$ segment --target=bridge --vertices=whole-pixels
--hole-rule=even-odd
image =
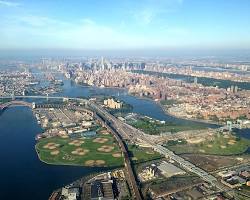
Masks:
[[[16,96],[13,95],[9,96],[0,96],[0,99],[11,99],[12,101],[2,104],[0,104],[0,111],[12,105],[21,105],[25,106],[32,107],[32,105],[26,102],[22,101],[15,101],[15,99],[35,99],[33,100],[39,99],[43,99],[47,100],[51,99],[58,100],[74,100],[83,103],[87,103],[88,101],[87,99],[79,98],[66,97],[58,96],[40,96],[42,95],[34,96]]]
[[[49,100],[47,99],[62,100],[73,100],[81,102],[88,102],[88,100],[86,99],[74,97],[70,97],[56,96],[44,96],[40,95],[32,96],[16,96],[13,95],[9,96],[0,96],[0,99],[17,99],[15,98],[22,99],[42,99]]]
[[[82,107],[72,105],[56,104],[40,104],[30,103],[23,101],[11,101],[0,105],[0,112],[2,109],[2,111],[11,106],[24,106],[32,108],[57,108],[66,109],[82,111],[86,113],[91,116],[94,116],[94,113],[91,111]]]
[[[164,147],[155,143],[150,137],[150,136],[139,130],[121,121],[109,113],[103,108],[97,105],[98,104],[91,103],[92,107],[95,108],[96,112],[100,113],[105,117],[107,121],[112,122],[112,125],[119,133],[128,138],[132,141],[142,141],[150,146],[156,151],[168,158],[174,161],[184,168],[184,169],[197,175],[203,180],[209,183],[214,186],[221,191],[226,191],[229,189],[228,188],[219,182],[217,181],[216,177],[215,177],[204,170],[196,166],[190,162],[175,154],[175,153]],[[232,197],[233,196],[230,192],[226,192]]]
[[[6,108],[14,105],[21,106],[26,106],[32,108],[32,103],[30,103],[23,101],[9,101],[11,102],[7,102],[5,103],[0,105],[0,111],[6,109]]]
[[[103,108],[93,102],[79,98],[67,98],[74,100],[86,103],[95,113],[99,118],[112,133],[119,144],[125,158],[125,168],[127,172],[129,183],[131,187],[133,195],[135,199],[142,199],[140,191],[138,187],[136,178],[132,168],[131,163],[129,157],[127,153],[126,145],[123,141],[124,136],[125,137],[135,141],[143,141],[152,147],[156,151],[168,158],[169,158],[177,163],[185,169],[197,175],[202,179],[207,182],[216,187],[221,191],[226,191],[226,187],[218,182],[216,178],[202,169],[196,166],[190,162],[175,154],[175,153],[164,147],[155,143],[155,142],[151,140],[149,136],[143,132],[121,121],[109,113]],[[55,99],[62,99],[66,98],[64,97],[31,96],[17,96],[17,98],[23,98],[36,99],[41,98],[48,99],[46,98]],[[10,96],[5,98],[11,98]],[[75,106],[74,109],[78,109]]]
[[[49,107],[58,108],[66,108],[74,110],[78,110],[88,112],[88,113],[93,115],[95,114],[95,116],[112,134],[118,143],[124,156],[125,170],[126,170],[127,178],[129,185],[132,190],[131,193],[132,191],[133,198],[137,200],[141,200],[142,196],[138,186],[136,176],[134,173],[131,163],[126,145],[123,141],[122,137],[121,136],[117,130],[115,126],[108,122],[101,112],[98,113],[98,105],[96,108],[96,104],[92,103],[87,100],[86,100],[79,98],[66,98],[68,99],[76,100],[77,101],[84,102],[89,105],[89,107],[96,111],[95,113],[90,111],[84,108],[77,106],[71,106],[59,104],[35,104],[36,108],[51,108]],[[4,107],[6,107],[17,104],[30,107],[34,106],[30,103],[29,103],[22,101],[12,101],[1,105]],[[40,98],[47,99],[48,97],[46,96],[16,96],[16,98],[38,99]],[[65,97],[49,97],[51,99],[61,99],[59,100],[65,99]],[[11,97],[4,97],[7,98],[13,98]]]

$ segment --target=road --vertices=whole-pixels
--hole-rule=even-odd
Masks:
[[[90,103],[89,106],[97,113],[96,116],[99,121],[102,121],[104,126],[112,133],[117,141],[122,152],[124,157],[125,169],[127,174],[128,180],[129,185],[132,190],[132,194],[134,199],[139,200],[143,199],[138,184],[135,173],[134,172],[131,163],[127,147],[123,140],[122,135],[119,130],[117,128],[115,123],[113,123],[114,121],[113,117],[111,117],[109,113],[103,112],[100,109],[96,104],[92,103]]]
[[[88,103],[89,102],[89,101],[81,99],[82,98],[67,98],[68,99],[87,103],[89,104],[89,107],[91,107],[93,111],[96,111],[96,116],[99,120],[103,122],[103,126],[104,124],[111,132],[114,136],[118,143],[123,153],[124,157],[125,168],[126,170],[128,182],[132,190],[132,194],[134,198],[134,199],[139,200],[143,199],[139,188],[137,182],[136,176],[134,173],[130,160],[127,148],[120,133],[115,124],[111,123],[116,119],[112,115],[112,118],[110,114],[107,121],[106,119],[106,115],[110,113],[103,112],[104,110],[101,113],[99,106],[93,103]],[[15,98],[37,99],[41,98],[46,99],[58,99],[62,100],[66,98],[64,97],[60,97],[36,96],[15,96]],[[6,106],[8,106],[12,104],[12,103],[16,103],[27,106],[31,106],[28,104],[23,103],[25,102],[15,101],[6,103]],[[67,106],[67,108],[75,110],[82,110],[82,109],[86,111],[84,108],[76,106]],[[13,100],[13,96],[11,97],[4,97],[7,98],[12,98]],[[62,107],[64,106],[61,106],[57,105],[57,106]]]
[[[196,166],[190,162],[177,155],[173,152],[166,148],[160,145],[154,143],[150,137],[150,136],[135,128],[121,121],[106,111],[105,109],[94,103],[90,103],[90,104],[97,112],[102,113],[102,115],[106,117],[107,120],[112,122],[117,130],[119,130],[123,136],[130,139],[130,141],[142,141],[146,144],[150,145],[156,151],[168,158],[174,161],[188,171],[193,173],[197,175],[202,179],[207,182],[219,189],[220,191],[224,191],[228,189],[228,188],[221,183],[217,181],[217,179],[213,176],[202,169]]]
[[[121,140],[126,139],[130,139],[130,141],[142,141],[152,147],[156,151],[168,158],[174,161],[188,171],[195,174],[205,181],[209,183],[217,188],[221,191],[227,190],[228,188],[219,182],[218,182],[216,178],[207,172],[188,161],[177,155],[173,152],[166,148],[162,146],[155,143],[150,136],[139,130],[123,122],[115,117],[109,113],[103,108],[95,103],[96,102],[86,100],[79,98],[58,97],[54,96],[53,97],[43,96],[16,96],[16,98],[27,98],[32,99],[32,98],[36,99],[40,98],[49,99],[63,99],[67,98],[67,99],[79,101],[84,102],[97,113],[105,119],[103,120],[110,122],[110,127],[117,135]],[[139,190],[136,183],[136,179],[134,175],[133,176],[131,182],[133,186],[132,186],[135,196],[138,192],[135,190]],[[127,161],[126,166],[130,166],[130,162]],[[127,173],[131,173],[129,168]],[[11,96],[4,98],[12,98]],[[140,200],[142,198],[136,197]]]

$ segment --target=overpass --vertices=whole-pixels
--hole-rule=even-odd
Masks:
[[[83,108],[80,106],[75,106],[73,105],[71,106],[59,104],[36,104],[36,108],[65,108],[75,110],[84,111],[88,113],[89,114],[94,115],[95,113],[95,116],[112,134],[118,143],[124,156],[125,170],[126,170],[127,178],[129,185],[132,190],[132,194],[134,198],[134,199],[139,200],[143,199],[141,193],[137,184],[137,180],[132,167],[131,164],[128,152],[126,145],[123,141],[123,139],[117,130],[113,125],[113,124],[106,120],[102,113],[98,112],[98,105],[96,108],[95,104],[91,103],[90,104],[88,100],[86,100],[79,98],[66,98],[74,100],[78,101],[83,102],[90,105],[88,106],[97,112],[96,113],[92,112],[87,109]],[[2,106],[7,107],[16,104],[32,107],[33,105],[29,103],[22,101],[12,101],[4,104],[2,104]],[[16,98],[20,98],[35,99],[42,98],[47,99],[47,96],[16,96]],[[48,97],[51,99],[63,99],[66,97]],[[11,98],[9,97],[4,97],[7,98]]]
[[[122,152],[124,157],[125,171],[128,178],[128,183],[130,187],[132,190],[132,195],[135,200],[143,200],[142,195],[138,185],[137,179],[132,167],[128,151],[127,146],[118,130],[116,129],[115,124],[114,124],[106,119],[104,114],[99,112],[98,111],[97,107],[95,107],[95,103],[94,105],[93,103],[89,105],[96,111],[96,117],[112,134],[118,143],[120,148]]]
[[[68,98],[68,99],[77,101],[84,102],[102,118],[102,120],[106,127],[111,131],[115,138],[118,142],[123,152],[124,156],[126,156],[125,161],[125,165],[128,175],[130,186],[132,187],[134,199],[142,199],[141,196],[134,173],[133,172],[129,158],[127,154],[126,147],[123,142],[123,137],[129,138],[133,141],[143,141],[151,146],[156,151],[168,158],[169,158],[177,163],[181,166],[188,171],[193,173],[197,175],[202,179],[207,182],[216,187],[221,191],[225,191],[226,190],[225,186],[218,182],[216,178],[202,169],[196,166],[190,162],[175,154],[175,153],[164,147],[155,143],[155,142],[151,140],[149,136],[143,132],[121,121],[109,113],[103,108],[93,102],[79,98]],[[48,99],[65,99],[65,97],[58,97],[54,96],[50,97],[44,96],[16,96],[16,98],[39,99],[39,98]],[[74,109],[78,109],[75,106]],[[12,98],[10,97],[4,97],[7,98]]]
[[[112,122],[114,128],[117,130],[126,137],[130,138],[131,141],[143,141],[143,142],[148,144],[156,151],[168,158],[174,161],[184,168],[186,170],[195,174],[201,178],[203,180],[209,183],[214,186],[221,191],[226,191],[229,189],[228,188],[219,182],[218,182],[216,178],[204,170],[196,166],[190,162],[175,154],[175,153],[164,147],[155,143],[150,137],[150,136],[139,130],[121,121],[106,111],[106,110],[99,106],[93,103],[89,104],[96,109],[96,112],[102,113],[102,114],[107,120],[108,121]],[[228,193],[230,196],[234,196],[232,194]]]

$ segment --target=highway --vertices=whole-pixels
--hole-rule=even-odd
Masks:
[[[122,135],[121,135],[119,130],[121,130],[120,128],[118,131],[116,124],[112,122],[114,122],[113,116],[112,118],[109,113],[105,112],[103,112],[103,109],[93,103],[90,103],[89,105],[96,113],[96,117],[100,120],[98,121],[102,121],[104,126],[113,134],[119,145],[124,157],[124,160],[126,172],[128,176],[128,182],[132,190],[132,194],[134,198],[134,199],[139,200],[143,199],[141,194],[139,186],[138,187],[136,176],[133,170],[128,152],[127,146],[126,145],[123,140]]]
[[[188,161],[177,155],[173,152],[166,148],[162,146],[155,143],[150,136],[139,130],[123,122],[115,117],[109,113],[103,108],[92,101],[86,100],[79,98],[58,97],[52,96],[54,97],[40,96],[16,96],[16,98],[24,98],[35,99],[39,98],[50,99],[63,99],[65,98],[82,102],[84,102],[93,110],[100,116],[102,117],[104,121],[109,122],[109,127],[112,131],[121,147],[125,156],[127,156],[127,152],[122,148],[124,148],[121,144],[121,140],[123,144],[123,139],[128,139],[131,141],[142,141],[152,147],[156,151],[168,158],[174,161],[188,171],[195,174],[205,181],[216,187],[221,191],[228,190],[225,186],[219,182],[218,182],[216,178],[207,172]],[[135,176],[129,173],[133,173],[132,167],[129,159],[125,161],[125,166],[128,172],[130,180],[130,185],[132,185],[133,193],[136,199],[142,199],[135,195],[139,195],[140,193],[137,185]],[[13,98],[11,97],[4,97],[7,98]]]
[[[94,103],[89,103],[89,105],[104,116],[105,116],[107,120],[113,123],[115,128],[125,137],[130,139],[130,141],[143,141],[147,144],[151,146],[156,151],[168,158],[174,161],[184,168],[186,170],[195,174],[201,178],[203,180],[209,183],[217,188],[221,191],[224,191],[228,189],[228,188],[223,185],[222,183],[218,182],[216,178],[207,172],[188,161],[177,155],[173,152],[166,148],[160,145],[154,143],[150,137],[150,136],[135,128],[121,121],[106,111],[105,109]]]
[[[123,139],[117,128],[115,124],[112,123],[116,118],[108,113],[104,110],[101,111],[99,107],[95,104],[83,99],[79,98],[67,98],[68,99],[74,100],[87,103],[92,110],[96,112],[96,117],[99,121],[103,122],[103,124],[107,129],[111,131],[118,143],[123,153],[124,157],[125,168],[126,170],[128,182],[132,191],[131,190],[134,199],[137,200],[141,200],[143,199],[139,188],[137,182],[136,175],[135,175],[132,167],[131,164],[128,152],[126,145],[123,141]],[[58,99],[62,100],[66,97],[58,97],[36,96],[15,96],[15,98],[37,99],[41,98],[46,99]],[[70,106],[58,105],[50,104],[46,105],[39,105],[39,107],[46,107],[50,106],[63,107],[67,107],[68,109],[89,111],[88,110],[81,107],[75,106]],[[31,107],[31,104],[20,101],[14,101],[12,102],[8,102],[2,105],[7,107],[13,104],[17,104]],[[6,98],[10,98],[14,99],[13,96],[11,97],[4,97]],[[107,120],[106,118],[107,113],[109,116]]]

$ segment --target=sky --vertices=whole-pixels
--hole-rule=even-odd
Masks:
[[[0,0],[0,49],[85,49],[94,50],[139,49],[250,49],[250,0],[41,0]]]

